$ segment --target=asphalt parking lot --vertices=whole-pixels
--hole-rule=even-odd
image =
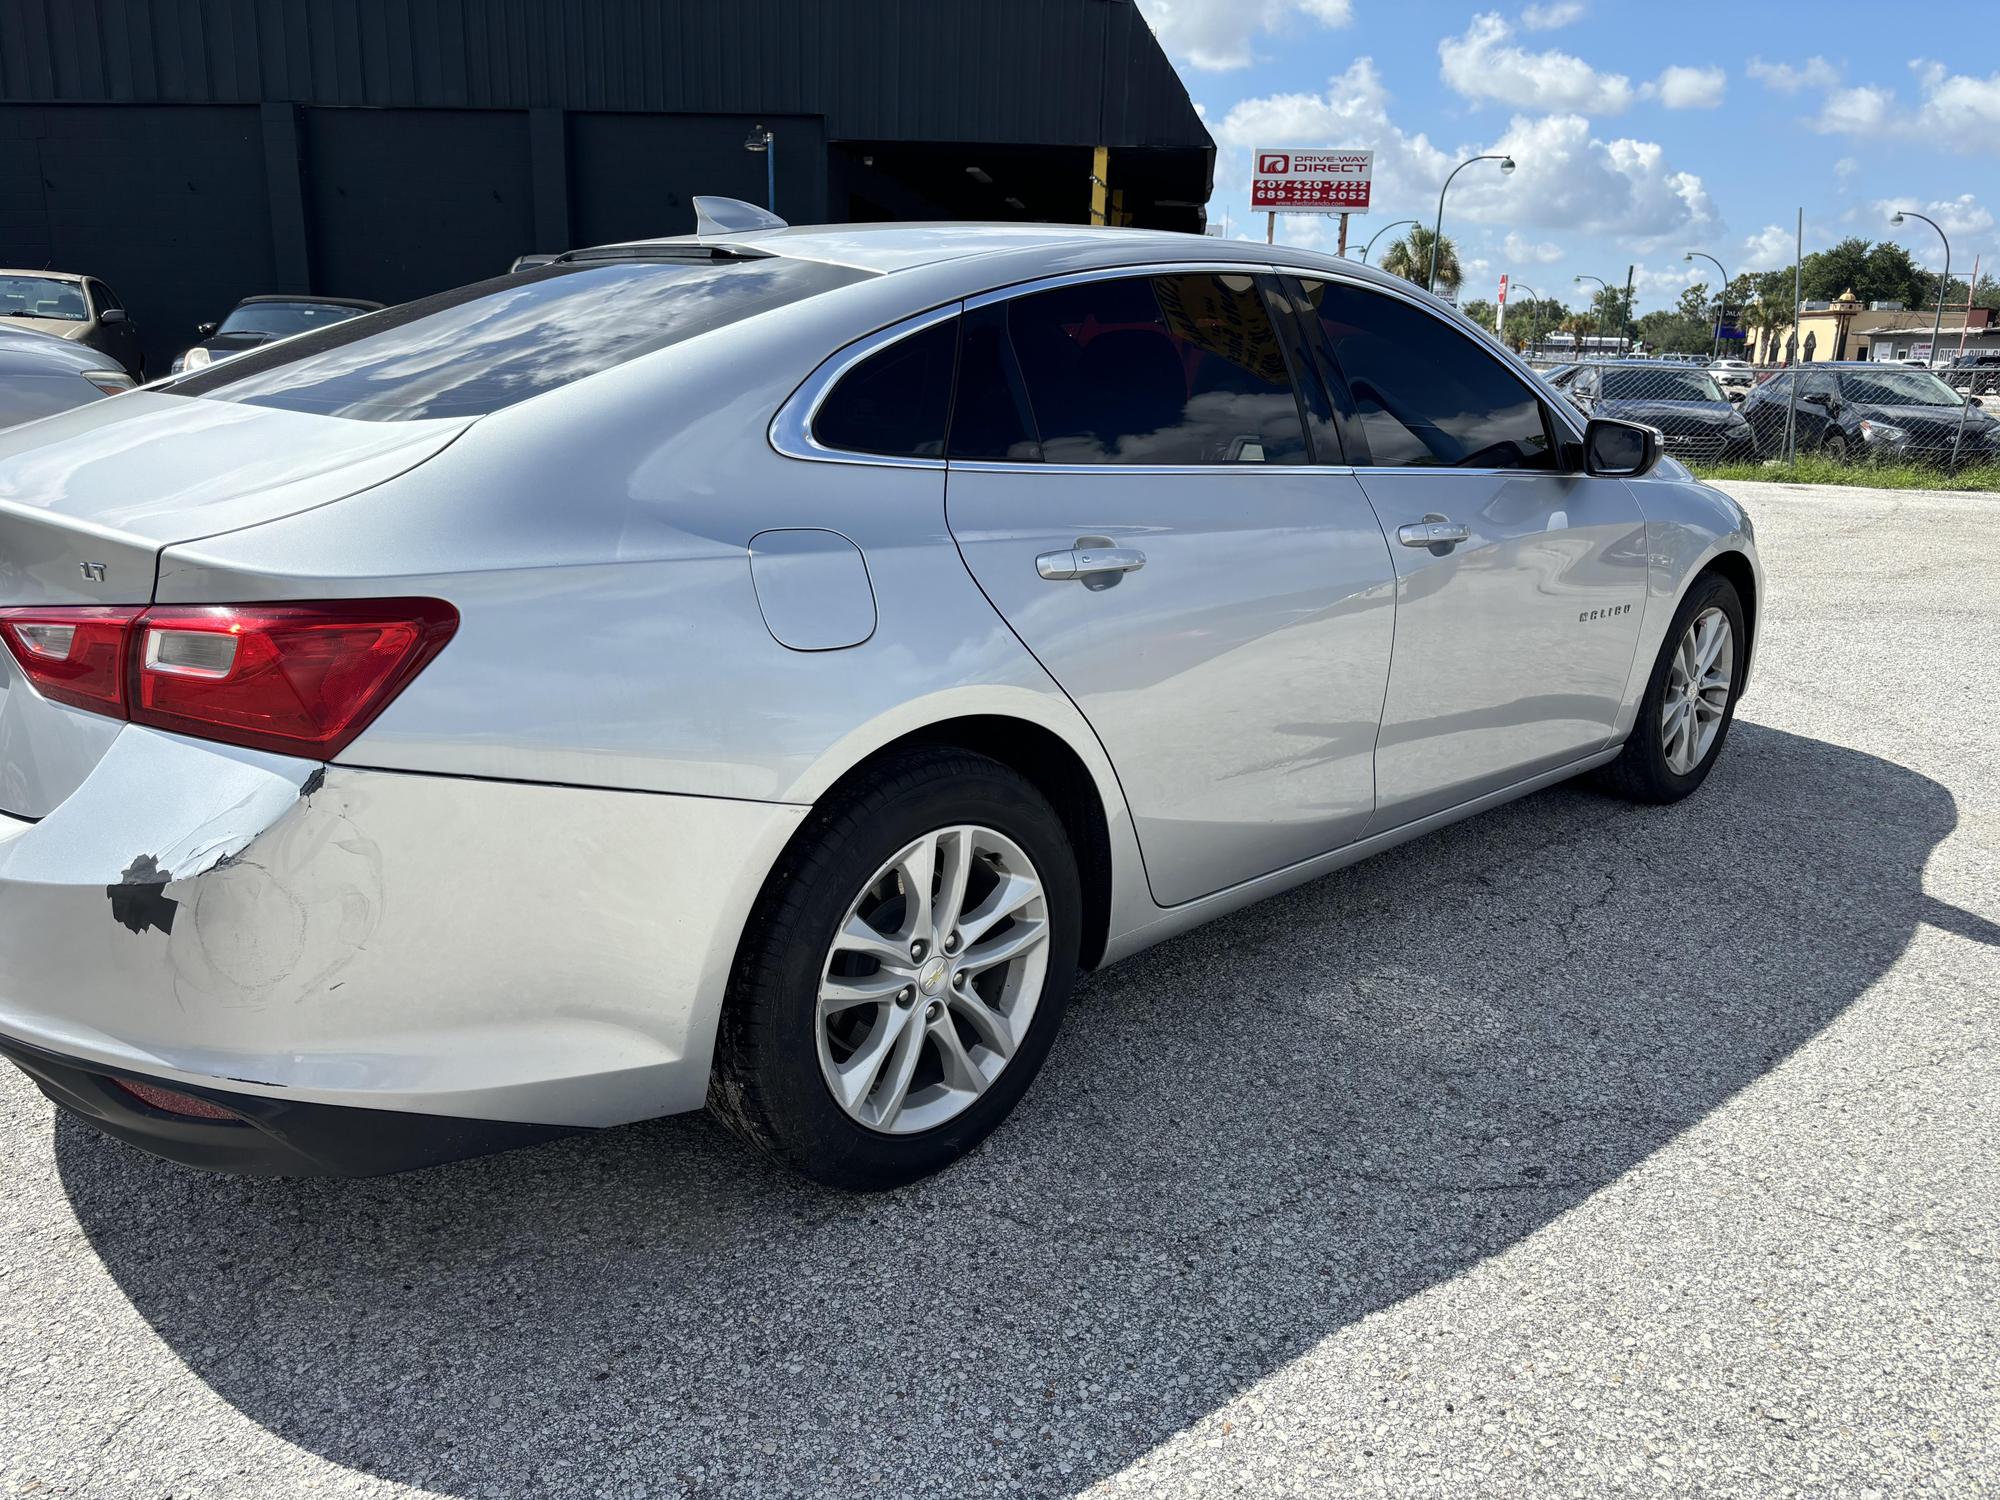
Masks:
[[[1379,858],[1171,943],[1086,983],[1049,1067],[1015,1119],[967,1163],[919,1187],[872,1200],[820,1192],[754,1160],[696,1116],[403,1177],[351,1183],[229,1181],[167,1167],[64,1120],[9,1069],[0,1086],[0,1492],[44,1497],[557,1496],[2000,1494],[2000,543],[2000,497],[1748,486],[1771,583],[1760,663],[1719,771],[1690,803],[1646,811],[1564,787]]]

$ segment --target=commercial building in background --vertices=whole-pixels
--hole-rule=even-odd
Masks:
[[[697,192],[763,202],[774,180],[777,213],[793,222],[938,218],[1107,222],[1202,231],[1215,149],[1180,80],[1131,0],[352,0],[252,4],[238,0],[0,0],[0,266],[51,266],[105,277],[131,306],[155,369],[247,293],[296,291],[400,301],[501,272],[520,254],[693,230]]]

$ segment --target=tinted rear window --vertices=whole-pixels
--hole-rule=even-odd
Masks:
[[[819,409],[812,426],[815,439],[824,447],[853,453],[925,459],[943,459],[958,341],[958,319],[950,318],[892,344],[865,359],[840,379]]]
[[[869,277],[873,273],[801,260],[764,256],[758,259],[690,262],[628,261],[559,264],[442,293],[239,356],[167,388],[171,392],[350,418],[383,421],[480,416],[727,324]]]

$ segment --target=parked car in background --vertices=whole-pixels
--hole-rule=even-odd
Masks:
[[[1756,456],[1753,432],[1709,371],[1675,362],[1638,363],[1623,361],[1584,365],[1566,385],[1567,394],[1583,413],[1642,423],[1660,430],[1664,450],[1687,464],[1748,462]]]
[[[1958,356],[1950,366],[1940,371],[1940,376],[1957,391],[1980,398],[2000,396],[2000,350],[1980,350]]]
[[[1733,400],[1740,400],[1757,384],[1755,368],[1747,361],[1731,358],[1717,358],[1708,363],[1707,368],[1727,397]]]
[[[1784,453],[1786,425],[1793,410],[1792,387],[1797,382],[1795,446],[1800,453],[1819,453],[1838,461],[1865,458],[1947,463],[1956,450],[1960,462],[2000,459],[2000,422],[1931,372],[1883,362],[1857,362],[1813,366],[1777,374],[1756,389],[1742,407],[1762,456],[1775,457]]]
[[[289,294],[271,294],[246,297],[219,323],[212,322],[200,324],[196,330],[202,341],[174,359],[170,373],[198,369],[271,341],[323,328],[382,309],[382,303],[360,299]]]
[[[636,244],[430,297],[0,437],[0,832],[0,1046],[72,1115],[177,1160],[244,1172],[378,1172],[709,1105],[742,1138],[826,1183],[881,1189],[939,1170],[1005,1119],[1049,1054],[1075,975],[1442,825],[1592,770],[1619,796],[1667,804],[1695,794],[1721,753],[1756,640],[1762,577],[1744,510],[1663,456],[1649,427],[1579,415],[1440,301],[1368,266],[1302,250],[1147,231],[956,223],[778,227]]]
[[[70,409],[135,387],[134,377],[93,348],[80,346],[53,335],[0,325],[0,429]]]
[[[139,334],[122,303],[103,281],[84,274],[47,271],[0,270],[0,319],[9,320],[9,325],[46,333],[99,351],[137,380],[144,380],[145,362]]]

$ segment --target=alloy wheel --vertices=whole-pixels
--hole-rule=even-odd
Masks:
[[[1731,625],[1722,610],[1712,606],[1701,611],[1688,626],[1671,660],[1662,703],[1660,729],[1661,743],[1667,765],[1676,775],[1690,775],[1708,755],[1719,733],[1729,703],[1734,662]]]
[[[850,905],[831,942],[822,970],[814,1021],[822,1077],[842,1111],[866,1128],[889,1134],[911,1134],[943,1125],[971,1106],[1005,1070],[1026,1037],[1045,986],[1050,922],[1042,881],[1019,845],[983,825],[961,825],[928,832],[885,861]]]

